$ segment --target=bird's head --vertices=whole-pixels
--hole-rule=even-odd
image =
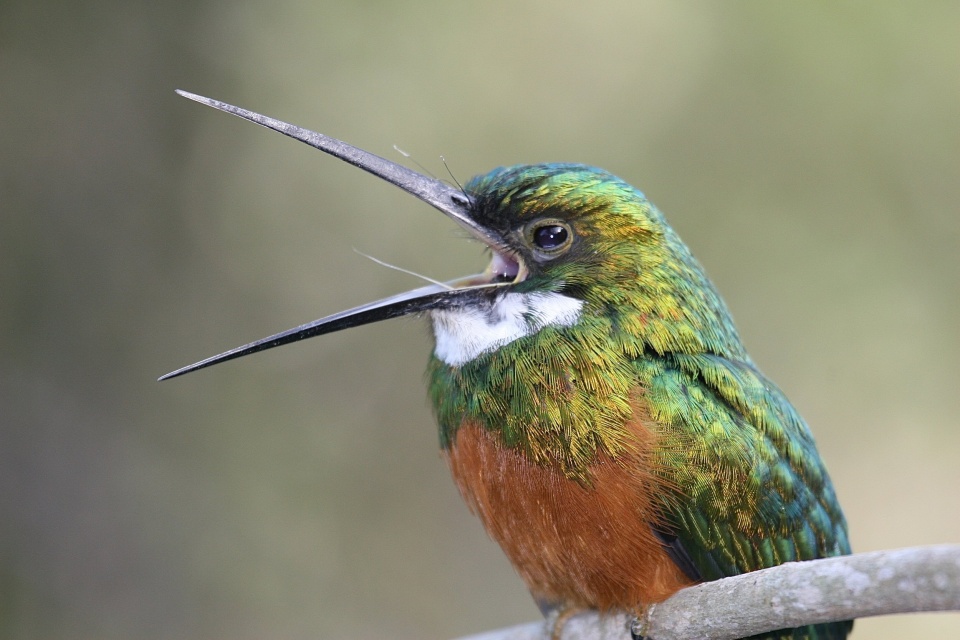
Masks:
[[[179,91],[184,96],[288,135],[389,181],[442,211],[490,249],[493,257],[485,272],[446,283],[434,284],[335,314],[220,354],[164,375],[162,380],[239,357],[303,339],[398,316],[427,312],[433,321],[437,340],[437,356],[451,365],[461,365],[482,354],[551,326],[569,327],[579,324],[583,316],[612,316],[605,325],[621,333],[633,350],[705,350],[702,332],[727,334],[729,321],[725,308],[687,249],[641,192],[606,171],[580,164],[543,164],[502,167],[471,179],[461,189],[423,175],[335,139],[208,98]]]
[[[488,270],[493,280],[509,283],[511,290],[521,292],[560,291],[583,300],[600,302],[610,294],[609,288],[631,288],[640,273],[648,272],[657,264],[680,257],[672,255],[672,238],[660,214],[636,189],[604,170],[580,164],[548,163],[497,168],[466,183],[464,189],[471,199],[470,218],[500,240],[501,247],[491,246],[495,256]]]

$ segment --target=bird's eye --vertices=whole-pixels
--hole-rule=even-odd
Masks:
[[[555,249],[566,242],[568,235],[568,231],[563,226],[557,225],[540,226],[534,233],[534,241],[536,245],[542,249],[549,250]]]
[[[571,244],[573,237],[572,229],[567,224],[557,220],[540,221],[533,225],[529,232],[529,239],[536,248],[547,254],[555,254],[565,249]]]

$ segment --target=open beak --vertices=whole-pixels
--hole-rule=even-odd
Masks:
[[[386,319],[437,309],[445,309],[468,304],[481,296],[489,295],[491,289],[502,288],[526,278],[526,269],[522,262],[499,235],[476,223],[471,216],[473,203],[469,195],[456,188],[333,138],[278,120],[212,99],[179,90],[179,95],[248,120],[296,139],[382,178],[435,207],[455,221],[492,250],[494,259],[484,273],[443,284],[430,285],[328,316],[228,351],[176,370],[159,378],[165,380],[216,364],[300,340]]]

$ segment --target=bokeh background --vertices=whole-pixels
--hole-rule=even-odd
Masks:
[[[841,2],[415,2],[255,0],[34,2],[8,0],[0,4],[0,637],[16,639],[207,638],[447,638],[533,619],[538,615],[518,578],[460,501],[441,459],[421,377],[431,343],[425,321],[406,319],[352,330],[158,384],[162,373],[252,339],[419,284],[356,255],[353,248],[439,279],[480,271],[486,257],[437,212],[383,183],[291,140],[174,96],[174,87],[192,90],[313,128],[398,160],[395,143],[436,174],[465,178],[504,163],[575,160],[604,166],[641,188],[665,211],[724,292],[754,358],[787,392],[813,427],[848,516],[858,551],[960,541],[960,214],[960,7],[957,3]],[[854,638],[959,637],[960,614],[861,620]]]

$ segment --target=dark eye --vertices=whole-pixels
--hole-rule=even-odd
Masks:
[[[533,232],[532,238],[535,245],[541,249],[548,251],[554,250],[564,245],[568,242],[570,235],[568,228],[559,224],[547,224],[536,228]]]

